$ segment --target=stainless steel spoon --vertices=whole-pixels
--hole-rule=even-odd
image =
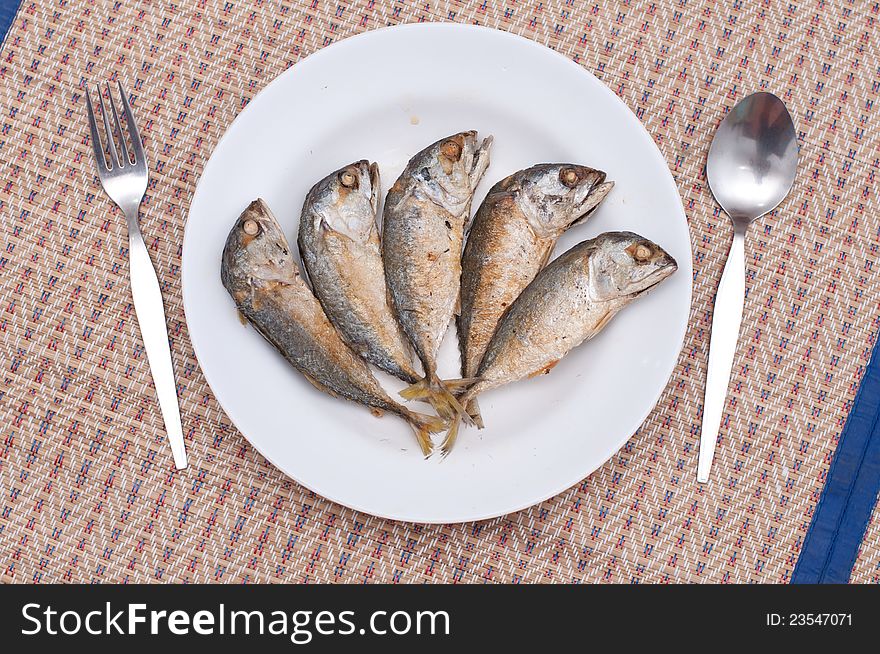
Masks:
[[[745,271],[744,240],[750,222],[773,210],[788,194],[795,178],[798,149],[794,124],[783,102],[771,93],[759,92],[746,97],[734,107],[720,125],[713,139],[708,156],[706,170],[709,187],[716,200],[730,218],[733,225],[733,240],[715,298],[701,434],[697,480],[702,483],[708,481],[733,363],[742,315],[745,291]]]

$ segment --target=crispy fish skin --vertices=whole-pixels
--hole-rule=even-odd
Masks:
[[[462,258],[461,293],[461,311],[457,321],[463,378],[473,377],[502,315],[506,310],[546,264],[559,237],[568,229],[585,221],[605,198],[613,187],[613,182],[605,182],[605,172],[577,164],[537,164],[512,174],[492,187],[478,210],[471,224]],[[483,426],[476,404],[472,403],[467,409],[478,425]]]
[[[490,136],[478,144],[476,131],[467,131],[439,140],[415,155],[387,194],[384,208],[382,241],[383,257],[391,304],[397,319],[423,365],[426,378],[402,393],[407,399],[435,395],[435,406],[441,414],[450,417],[462,411],[460,405],[437,377],[436,355],[456,308],[460,291],[461,257],[465,226],[468,221],[473,194],[489,163]],[[449,405],[444,411],[440,397],[445,398]]]
[[[376,215],[379,189],[379,172],[376,164],[361,160],[335,171],[313,186],[304,202],[298,234],[298,245],[303,263],[313,290],[328,317],[344,340],[358,355],[379,368],[411,384],[419,380],[420,376],[413,367],[409,345],[402,333],[389,305]]]
[[[498,325],[477,371],[477,380],[460,397],[461,402],[466,403],[481,393],[505,384],[549,372],[565,354],[600,332],[616,313],[646,291],[669,277],[678,268],[675,260],[659,246],[649,240],[630,232],[609,232],[574,246],[542,270],[513,303]],[[458,429],[454,424],[441,447],[444,454],[450,451]]]
[[[258,199],[247,207],[230,231],[222,254],[221,279],[241,314],[298,370],[317,388],[335,397],[342,397],[366,406],[378,413],[388,411],[401,417],[412,426],[424,455],[428,456],[433,451],[429,433],[442,430],[446,424],[437,418],[412,412],[388,397],[367,366],[341,339],[310,289],[300,275],[281,228],[265,203]]]

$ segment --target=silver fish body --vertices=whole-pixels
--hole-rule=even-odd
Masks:
[[[484,353],[502,315],[523,290],[546,264],[559,237],[571,227],[585,221],[610,192],[614,182],[606,182],[604,172],[580,165],[564,163],[560,164],[539,164],[512,174],[493,186],[477,211],[471,224],[462,258],[461,293],[461,310],[457,323],[462,364],[462,378],[475,377]],[[467,408],[476,421],[481,424],[476,404]]]
[[[409,345],[402,333],[389,304],[376,216],[379,188],[378,166],[362,160],[335,171],[314,185],[306,197],[301,215],[298,237],[298,244],[304,266],[313,290],[328,317],[344,340],[358,355],[379,368],[411,384],[417,382],[420,376],[413,367]]]
[[[436,418],[413,413],[390,398],[373,376],[368,367],[342,340],[326,316],[320,304],[300,275],[283,232],[263,200],[256,200],[247,207],[230,231],[222,254],[221,279],[240,313],[299,371],[317,388],[335,397],[341,397],[369,407],[376,413],[387,411],[400,416],[412,426],[424,454],[429,455],[432,448],[429,432],[440,431],[445,423]]]
[[[476,374],[478,380],[459,398],[464,404],[483,392],[511,382],[547,373],[571,350],[600,332],[618,312],[646,291],[669,277],[678,268],[675,260],[658,245],[632,232],[609,232],[574,246],[543,269],[518,297],[503,316],[487,347]],[[453,427],[441,448],[447,453],[454,442],[456,431]]]
[[[427,392],[442,393],[444,388],[437,376],[437,352],[457,307],[459,296],[463,240],[474,192],[489,163],[490,136],[478,144],[476,132],[470,131],[449,136],[427,147],[413,157],[387,194],[383,216],[382,248],[386,277],[393,310],[404,332],[422,363],[426,377],[421,386],[411,388],[405,397],[416,397]],[[452,405],[460,411],[454,398],[450,398]]]

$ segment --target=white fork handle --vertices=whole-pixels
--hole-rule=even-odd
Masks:
[[[176,469],[187,468],[187,461],[174,374],[163,303],[159,282],[140,231],[129,228],[129,258],[131,287],[135,310],[170,444]],[[133,221],[129,219],[129,225],[137,225],[137,215]]]
[[[707,483],[714,454],[732,369],[743,311],[745,288],[745,264],[744,251],[745,227],[736,226],[733,240],[715,298],[710,344],[697,477],[699,483]]]

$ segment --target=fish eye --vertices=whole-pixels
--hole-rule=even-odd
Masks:
[[[651,258],[652,253],[650,248],[644,244],[640,244],[635,247],[633,254],[634,257],[637,261],[644,262]]]
[[[244,223],[242,228],[245,233],[250,236],[255,236],[260,232],[260,227],[256,220],[252,219],[247,219]]]
[[[573,188],[578,184],[579,178],[577,171],[572,168],[563,168],[558,175],[560,180],[566,187]]]
[[[345,170],[340,173],[339,178],[340,182],[344,187],[349,188],[357,188],[357,179],[356,175],[349,170]]]
[[[461,156],[461,146],[457,141],[450,140],[443,143],[440,148],[440,151],[443,156],[456,162]]]
[[[635,243],[627,247],[625,251],[639,264],[644,264],[651,260],[654,254],[653,249],[648,245],[644,243]]]

